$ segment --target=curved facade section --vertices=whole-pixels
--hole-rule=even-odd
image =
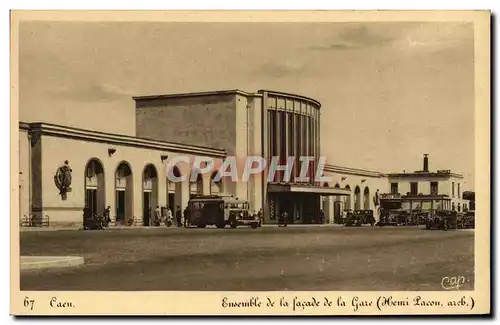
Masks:
[[[266,109],[266,118],[265,132],[267,131],[265,147],[266,158],[270,160],[273,157],[279,157],[279,162],[281,166],[287,163],[287,157],[294,157],[295,161],[290,182],[295,183],[301,183],[295,179],[299,176],[301,168],[299,158],[305,156],[314,157],[314,161],[310,163],[308,171],[309,183],[313,184],[316,170],[316,163],[319,159],[320,145],[320,110],[321,104],[316,100],[303,96],[271,91],[259,91],[263,96],[263,102]],[[276,182],[284,182],[284,172],[278,172],[274,180]]]

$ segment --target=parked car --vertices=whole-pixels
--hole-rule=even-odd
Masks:
[[[393,226],[408,225],[410,219],[409,214],[406,210],[400,209],[393,209],[387,210],[381,209],[381,214],[380,221],[378,225],[381,226]]]
[[[374,227],[376,221],[374,217],[373,212],[372,210],[355,210],[355,211],[347,213],[347,217],[344,222],[345,227],[346,226],[361,226],[364,224],[369,224]]]
[[[457,219],[457,224],[458,228],[463,229],[474,229],[475,225],[475,212],[473,211],[466,211],[468,212],[463,212],[458,214]]]
[[[426,229],[437,229],[444,230],[453,229],[457,229],[458,224],[457,221],[457,212],[448,210],[437,210],[428,220],[426,225]]]

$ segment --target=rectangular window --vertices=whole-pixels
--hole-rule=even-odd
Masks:
[[[460,191],[460,183],[458,183],[457,186],[457,195],[460,199],[460,194],[461,196]]]
[[[301,155],[301,151],[300,149],[302,144],[301,143],[301,130],[300,115],[296,114],[294,116],[294,122],[295,142],[295,149],[294,153],[296,158],[294,166],[295,172],[295,177],[298,177],[300,172],[300,164],[299,166],[300,161],[298,160],[300,155]]]
[[[269,148],[269,156],[270,158],[276,155],[276,138],[275,117],[275,111],[268,111],[269,121],[269,134],[268,138],[270,143]]]
[[[294,151],[295,152],[293,145],[293,138],[294,134],[293,125],[293,114],[289,113],[287,113],[288,133],[287,135],[288,139],[288,150],[287,155],[289,156],[293,156],[295,155]]]
[[[418,193],[418,182],[411,182],[410,185],[410,194],[415,195],[419,194]]]
[[[274,97],[268,97],[268,107],[271,108],[276,108],[276,98]]]
[[[277,98],[277,108],[283,110],[285,109],[285,99],[281,98]]]
[[[455,184],[456,183],[452,182],[452,197],[455,197]]]
[[[431,182],[430,185],[430,194],[433,195],[438,195],[439,191],[438,193],[438,182]]]
[[[286,154],[287,156],[286,149],[287,142],[286,131],[286,127],[287,123],[286,114],[285,112],[279,112],[280,124],[280,150],[279,154],[280,158],[280,165],[284,165],[286,162]],[[279,175],[279,182],[283,181],[284,171],[280,171],[276,173]]]
[[[398,183],[391,183],[391,194],[398,194]]]
[[[312,125],[312,121],[311,117],[307,117],[307,128],[308,132],[307,137],[308,143],[307,154],[310,158],[312,156],[313,140],[313,136],[312,138],[313,132]],[[309,165],[307,171],[307,175],[309,178],[309,183],[313,183],[314,182],[313,169],[313,163],[309,161]]]

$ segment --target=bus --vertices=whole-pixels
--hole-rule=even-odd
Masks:
[[[259,224],[257,216],[250,213],[249,210],[249,204],[247,201],[236,198],[216,195],[198,195],[193,197],[189,200],[188,207],[188,219],[191,225],[195,225],[199,228],[204,228],[207,226],[214,225],[218,228],[224,228],[228,225],[234,229],[241,225],[253,228],[257,228]]]

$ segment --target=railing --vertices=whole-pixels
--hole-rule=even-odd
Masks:
[[[32,214],[28,215],[24,215],[21,219],[21,223],[20,226],[23,227],[48,227],[50,223],[50,217],[47,215],[43,216],[39,215]]]
[[[379,198],[382,199],[388,200],[391,199],[401,199],[401,195],[398,193],[383,193],[385,194],[380,194]]]

